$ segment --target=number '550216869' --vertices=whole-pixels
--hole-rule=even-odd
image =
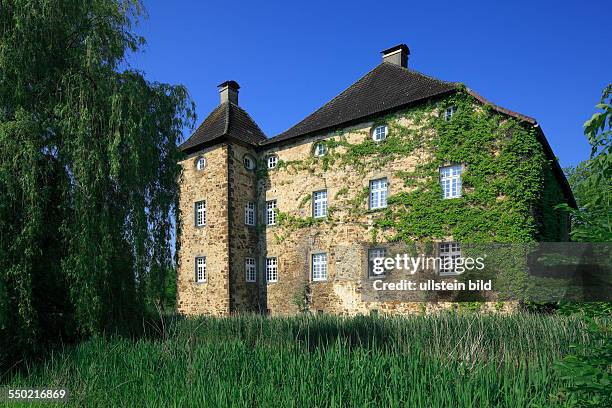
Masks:
[[[65,389],[55,389],[37,388],[27,389],[9,388],[5,388],[1,394],[2,398],[0,400],[66,400],[68,396],[68,391]]]

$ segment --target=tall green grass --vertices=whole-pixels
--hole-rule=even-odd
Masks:
[[[269,318],[253,316],[167,320],[156,327],[157,334],[154,338],[136,340],[96,338],[64,351],[28,368],[10,379],[10,386],[68,387],[72,406],[105,407],[109,406],[280,407],[550,407],[550,398],[563,384],[554,374],[552,363],[568,351],[571,343],[589,344],[580,320],[566,317],[526,315],[443,315],[388,318],[370,317],[343,318],[330,316],[303,316],[287,318]]]

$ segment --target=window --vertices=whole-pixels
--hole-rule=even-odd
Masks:
[[[278,280],[278,262],[276,257],[272,257],[270,258],[266,258],[266,278],[267,282],[277,282]]]
[[[327,193],[326,189],[321,191],[317,191],[313,193],[313,199],[312,203],[313,207],[313,217],[318,218],[327,216]]]
[[[320,142],[316,144],[314,150],[314,155],[319,157],[325,155],[327,152],[327,148],[325,144],[321,142]]]
[[[246,225],[250,226],[254,226],[256,223],[256,218],[255,203],[253,202],[247,202],[245,206],[245,219],[244,221]]]
[[[256,266],[255,259],[253,258],[246,258],[245,263],[245,276],[246,282],[255,282],[256,280]]]
[[[456,269],[456,262],[458,258],[461,258],[461,249],[459,243],[454,242],[452,243],[439,243],[439,249],[440,265],[438,270],[440,275],[448,275],[457,274]]]
[[[206,161],[204,157],[198,157],[196,160],[196,168],[199,172],[200,171],[204,169],[206,165]]]
[[[277,206],[277,202],[276,200],[266,201],[266,224],[269,225],[275,225],[276,223],[276,217],[277,213],[276,210]]]
[[[450,165],[452,166],[440,167],[440,180],[443,191],[443,198],[446,199],[456,198],[461,196],[461,179],[462,165]]]
[[[444,117],[446,121],[450,121],[452,117],[456,112],[457,111],[457,107],[455,106],[450,106],[445,109],[445,112]]]
[[[368,250],[368,277],[377,277],[384,276],[384,271],[381,273],[374,273],[374,260],[376,259],[385,258],[386,252],[384,248],[373,248]]]
[[[327,257],[326,253],[318,253],[312,255],[312,281],[323,281],[327,280]]]
[[[248,155],[245,155],[243,159],[243,161],[244,165],[247,170],[254,170],[256,166],[255,167],[255,162],[254,158]]]
[[[386,125],[382,125],[375,127],[372,133],[372,137],[374,141],[381,141],[385,139],[386,138],[388,129]]]
[[[385,178],[370,181],[370,209],[374,209],[385,208],[387,205],[387,179]]]
[[[267,167],[270,169],[272,169],[276,167],[278,163],[278,156],[274,155],[270,155],[267,159]]]
[[[199,283],[201,282],[205,282],[206,280],[206,257],[196,257],[195,260],[195,281]]]
[[[205,225],[206,223],[206,206],[205,201],[199,201],[195,203],[195,225],[199,227]]]

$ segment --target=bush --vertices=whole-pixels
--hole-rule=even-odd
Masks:
[[[568,381],[570,385],[562,389],[558,397],[559,400],[567,399],[573,407],[612,407],[612,325],[607,321],[597,321],[588,319],[587,331],[591,339],[590,344],[574,344],[570,346],[572,351],[557,364],[556,368],[562,380]]]

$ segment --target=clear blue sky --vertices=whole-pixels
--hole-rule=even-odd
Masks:
[[[135,30],[148,40],[143,54],[131,57],[130,65],[144,71],[148,79],[187,86],[196,104],[199,123],[218,103],[217,84],[233,78],[241,85],[240,102],[269,137],[278,134],[332,98],[380,62],[380,50],[404,42],[412,49],[408,66],[439,79],[462,82],[496,104],[537,118],[562,165],[576,164],[588,157],[589,148],[582,131],[582,123],[590,117],[605,85],[612,81],[612,32],[609,18],[612,8],[609,1],[513,1],[503,2],[481,1],[362,2],[358,1],[277,1],[223,2],[144,0],[148,16]]]

